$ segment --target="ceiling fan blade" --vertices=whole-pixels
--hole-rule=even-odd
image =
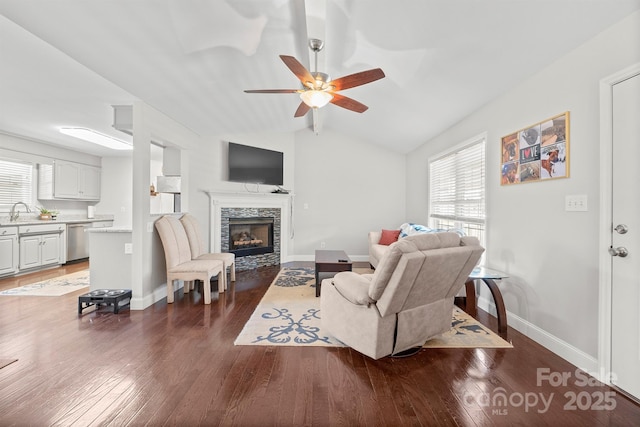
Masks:
[[[301,90],[295,89],[265,89],[261,90],[244,90],[245,93],[297,93]]]
[[[341,107],[355,112],[362,113],[368,109],[367,106],[355,100],[336,93],[332,93],[333,97],[330,102],[333,104]]]
[[[280,57],[285,64],[298,78],[306,86],[308,86],[304,83],[309,82],[313,83],[315,80],[309,71],[295,58],[291,56],[284,55],[280,55]]]
[[[332,81],[328,83],[335,87],[334,91],[339,91],[366,84],[380,79],[386,76],[385,75],[381,68],[379,68],[369,70],[352,74],[347,76],[342,77]]]
[[[294,117],[301,117],[307,114],[307,112],[311,109],[306,103],[302,102],[301,102],[299,106],[294,115]]]

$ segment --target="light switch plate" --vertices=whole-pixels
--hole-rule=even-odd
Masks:
[[[565,211],[588,211],[587,195],[566,195],[565,198]]]
[[[124,253],[127,254],[132,254],[132,243],[125,243],[124,246]]]

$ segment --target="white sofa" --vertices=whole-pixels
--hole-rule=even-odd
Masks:
[[[373,269],[377,268],[379,262],[382,257],[388,250],[389,246],[387,245],[382,245],[378,243],[381,237],[381,231],[372,231],[368,233],[369,259],[369,263]]]
[[[381,259],[386,253],[388,251],[389,245],[381,244],[379,243],[382,236],[382,231],[372,231],[368,233],[369,263],[374,270],[378,265]],[[435,229],[427,227],[423,225],[412,223],[404,223],[399,228],[399,240],[408,236],[444,232],[452,232],[456,233],[461,237],[466,236],[463,230],[454,228],[448,229]],[[384,230],[388,232],[393,230]]]

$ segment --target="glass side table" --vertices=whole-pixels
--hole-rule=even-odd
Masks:
[[[491,293],[495,303],[498,325],[498,332],[505,335],[507,331],[507,326],[506,309],[501,292],[495,281],[510,277],[505,273],[484,267],[476,267],[471,272],[465,285],[466,291],[465,311],[474,318],[477,314],[477,302],[475,286],[475,281],[480,280],[486,284]]]

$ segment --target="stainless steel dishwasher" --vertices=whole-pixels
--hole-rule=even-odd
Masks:
[[[89,244],[88,229],[92,227],[92,223],[80,223],[76,224],[67,224],[67,262],[90,257],[89,256]]]

